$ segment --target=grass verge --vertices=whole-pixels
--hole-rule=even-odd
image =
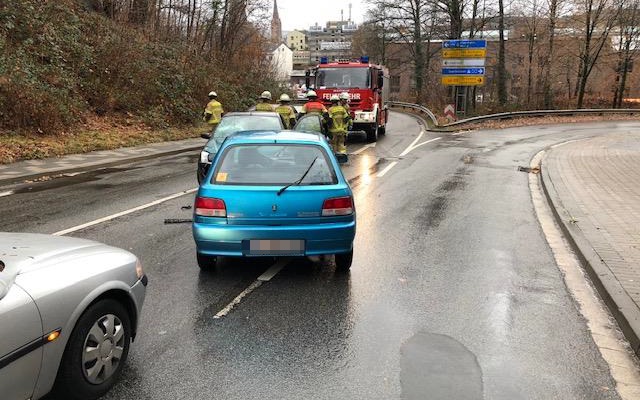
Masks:
[[[0,132],[0,164],[6,164],[22,160],[50,158],[99,150],[108,150],[126,147],[130,147],[159,142],[179,140],[197,137],[208,128],[201,126],[191,126],[176,128],[152,129],[142,124],[131,124],[112,121],[95,120],[87,123],[75,130],[54,135],[50,135],[28,132]]]

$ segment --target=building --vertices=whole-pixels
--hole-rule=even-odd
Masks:
[[[307,45],[310,52],[310,64],[315,64],[319,62],[322,57],[326,57],[330,60],[341,59],[348,59],[352,58],[352,41],[353,35],[357,30],[357,25],[350,21],[331,21],[327,22],[325,28],[317,24],[310,27],[307,34]]]
[[[291,74],[293,70],[293,51],[283,43],[273,45],[267,50],[266,55],[267,59],[271,62],[272,68],[276,78],[277,79],[284,82],[289,82]]]
[[[310,65],[310,51],[306,50],[307,51],[299,51],[299,50],[293,52],[293,58],[294,70],[303,70],[309,67]]]
[[[288,47],[294,51],[308,51],[307,44],[307,36],[306,32],[295,30],[288,33],[286,41]]]
[[[273,13],[271,24],[271,41],[274,43],[282,43],[282,26],[278,11],[277,0],[274,0]]]

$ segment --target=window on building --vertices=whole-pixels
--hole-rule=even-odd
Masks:
[[[396,93],[400,92],[400,76],[398,75],[392,75],[390,78],[390,90],[392,93]]]

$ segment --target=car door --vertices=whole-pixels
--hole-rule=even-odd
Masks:
[[[30,296],[18,285],[12,284],[4,296],[0,298],[0,397],[4,400],[25,400],[31,398],[41,367],[43,337],[42,324],[38,309]]]
[[[320,116],[316,114],[309,114],[311,115],[306,115],[300,118],[294,127],[293,130],[301,132],[317,133],[326,134],[325,128]]]

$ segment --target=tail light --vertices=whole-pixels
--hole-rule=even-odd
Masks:
[[[227,216],[225,204],[223,200],[215,198],[196,197],[195,204],[195,214],[199,216],[214,217],[225,217]]]
[[[322,216],[337,216],[348,215],[353,214],[354,208],[353,204],[353,200],[351,196],[344,196],[346,197],[341,197],[326,199],[323,204],[322,211]]]

